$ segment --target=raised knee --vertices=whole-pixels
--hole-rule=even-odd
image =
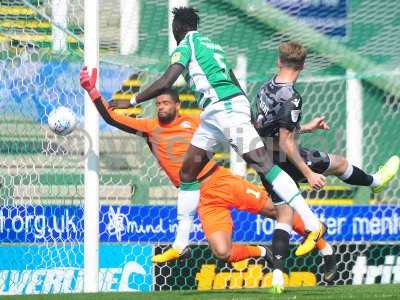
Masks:
[[[339,165],[344,168],[346,168],[348,164],[348,162],[346,158],[342,156],[339,156]]]
[[[212,250],[213,254],[218,258],[222,260],[228,260],[231,254],[231,249],[225,246],[217,246],[219,247],[214,247]]]
[[[342,156],[335,156],[335,159],[336,173],[341,174],[343,174],[346,170],[348,166],[348,162],[347,159]]]

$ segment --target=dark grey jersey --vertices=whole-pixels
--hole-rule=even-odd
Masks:
[[[300,127],[302,100],[301,96],[295,89],[292,83],[278,83],[275,81],[276,75],[271,80],[267,81],[260,89],[257,95],[257,113],[256,120],[259,134],[263,137],[271,137],[278,136],[280,128],[285,128],[292,131]]]

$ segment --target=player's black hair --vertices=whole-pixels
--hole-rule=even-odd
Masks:
[[[169,89],[164,89],[162,93],[162,94],[167,95],[169,95],[174,102],[176,103],[180,103],[179,96],[176,90],[171,88],[167,88]]]
[[[196,30],[197,30],[200,19],[198,15],[198,11],[195,9],[191,7],[177,7],[179,8],[175,8],[172,10],[173,18],[173,25],[174,31],[180,34],[183,34],[189,31]]]

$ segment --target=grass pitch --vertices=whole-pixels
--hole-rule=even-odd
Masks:
[[[348,286],[322,286],[311,288],[288,288],[283,295],[272,295],[268,289],[248,289],[234,290],[212,291],[185,291],[163,292],[141,293],[107,293],[85,294],[38,295],[22,296],[4,296],[0,298],[3,300],[98,300],[150,300],[154,299],[181,300],[195,299],[206,300],[232,300],[291,299],[295,300],[330,299],[334,300],[341,299],[358,299],[362,300],[373,299],[400,299],[400,285],[393,284],[385,285],[378,284],[374,285]]]

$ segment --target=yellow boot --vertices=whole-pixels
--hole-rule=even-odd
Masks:
[[[384,190],[394,178],[397,173],[399,169],[400,163],[400,158],[397,156],[392,156],[379,170],[375,175],[378,176],[379,180],[380,180],[380,184],[372,189],[373,193],[378,193]]]
[[[164,263],[173,261],[179,259],[183,258],[187,258],[190,254],[190,248],[187,247],[182,250],[177,249],[172,247],[160,254],[156,255],[153,256],[152,261],[154,263]]]
[[[308,253],[314,249],[317,242],[323,237],[326,232],[327,228],[326,225],[320,222],[320,225],[318,230],[308,232],[303,241],[298,247],[295,252],[296,257],[297,256],[302,256]]]

